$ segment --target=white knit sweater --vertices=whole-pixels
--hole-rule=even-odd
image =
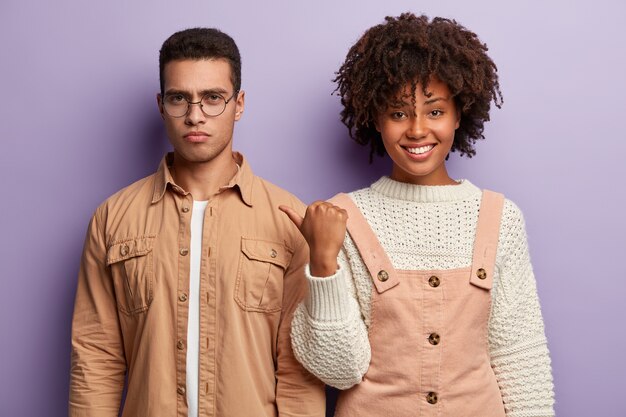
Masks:
[[[553,387],[550,362],[535,281],[529,256],[523,216],[516,204],[506,199],[502,215],[492,296],[492,309],[488,328],[491,363],[502,394],[507,417],[536,417],[553,416]],[[368,188],[349,194],[367,220],[396,269],[409,270],[436,270],[470,267],[482,191],[465,179],[457,185],[443,186],[421,186],[397,182],[384,176]],[[322,278],[312,277],[307,266],[306,271],[310,291],[307,299],[296,310],[291,330],[293,349],[298,360],[311,372],[327,384],[344,390],[360,382],[368,368],[371,354],[368,333],[370,323],[372,279],[348,233],[338,259],[339,268],[334,276]]]

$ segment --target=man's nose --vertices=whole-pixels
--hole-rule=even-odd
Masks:
[[[202,106],[201,102],[190,102],[188,105],[188,110],[185,121],[189,124],[195,125],[201,123],[202,123],[206,120],[206,116],[202,110]]]

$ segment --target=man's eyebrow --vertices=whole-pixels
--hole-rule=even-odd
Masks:
[[[219,87],[215,88],[212,88],[203,90],[199,92],[200,95],[204,95],[213,93],[217,93],[223,95],[228,93],[228,89],[227,91],[226,89]]]
[[[211,88],[202,90],[198,94],[202,96],[209,94],[215,93],[223,95],[229,93],[226,89],[219,87]],[[174,88],[165,91],[166,96],[167,95],[180,94],[184,96],[192,96],[193,94],[191,92]]]
[[[187,95],[188,93],[182,90],[171,88],[173,89],[167,89],[164,94],[167,95],[172,95],[176,94]]]

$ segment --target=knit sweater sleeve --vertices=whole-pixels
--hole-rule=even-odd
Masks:
[[[346,389],[360,383],[369,366],[371,353],[367,330],[360,309],[351,273],[351,267],[343,248],[338,257],[339,268],[333,276],[321,278],[311,276],[309,267],[305,267],[305,274],[309,284],[309,294],[296,310],[292,324],[291,335],[294,354],[306,369],[328,385],[341,389]]]
[[[507,200],[503,214],[498,255],[498,266],[499,278],[494,288],[493,304],[489,328],[489,341],[491,361],[502,395],[507,417],[554,417],[553,405],[554,399],[551,365],[537,291],[535,279],[530,260],[523,216],[519,208]]]

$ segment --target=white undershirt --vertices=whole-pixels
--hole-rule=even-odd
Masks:
[[[199,325],[200,313],[199,309],[200,291],[200,270],[202,250],[202,245],[203,223],[205,210],[209,201],[194,201],[191,222],[190,268],[190,284],[188,297],[189,307],[187,337],[186,378],[188,409],[188,417],[198,417],[198,394],[199,372]]]

